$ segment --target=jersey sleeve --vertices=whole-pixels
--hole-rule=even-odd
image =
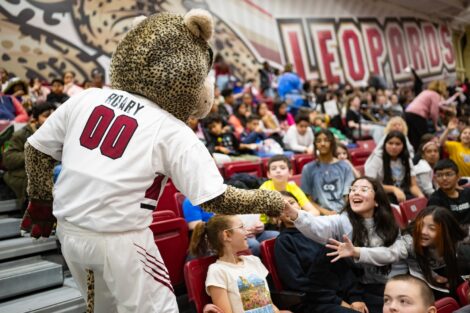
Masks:
[[[70,111],[77,103],[81,97],[73,97],[60,106],[32,136],[28,137],[28,142],[35,148],[41,152],[51,156],[55,159],[60,161],[62,156],[62,150],[65,138]]]
[[[205,146],[192,131],[192,130],[183,123],[170,116],[163,124],[161,128],[161,135],[156,137],[156,152],[154,160],[157,172],[162,173],[170,177],[178,190],[188,197],[191,203],[196,206],[208,201],[222,194],[226,189],[223,179],[213,159]]]

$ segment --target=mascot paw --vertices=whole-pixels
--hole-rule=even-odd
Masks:
[[[52,213],[52,207],[51,203],[39,203],[31,201],[28,206],[23,218],[21,225],[21,230],[26,231],[31,233],[31,237],[37,238],[42,237],[49,237],[55,225],[56,220]]]

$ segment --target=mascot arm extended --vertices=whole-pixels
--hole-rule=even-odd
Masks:
[[[49,237],[51,233],[56,220],[52,213],[52,204],[53,176],[52,174],[56,160],[50,156],[39,151],[28,143],[25,144],[25,165],[28,178],[28,193],[30,200],[28,207],[24,215],[21,225],[21,229],[30,232],[32,237],[36,238],[43,237]]]
[[[254,190],[242,190],[228,185],[225,192],[219,196],[202,204],[201,205],[204,210],[221,214],[241,214],[264,213],[270,216],[279,216],[284,205],[284,202],[279,192],[258,189]]]

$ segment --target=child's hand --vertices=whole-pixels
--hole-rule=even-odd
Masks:
[[[393,192],[399,203],[402,202],[404,202],[406,200],[406,196],[402,190],[397,187],[395,187]]]
[[[365,303],[363,302],[354,302],[352,303],[351,304],[351,309],[352,309],[359,312],[363,313],[367,313],[369,312],[367,307]]]
[[[352,244],[351,240],[346,236],[348,235],[343,235],[343,238],[344,242],[340,242],[332,238],[329,239],[329,243],[325,246],[330,249],[335,250],[334,252],[327,253],[327,257],[328,256],[336,257],[330,261],[332,264],[342,258],[351,257],[356,257],[356,247]]]

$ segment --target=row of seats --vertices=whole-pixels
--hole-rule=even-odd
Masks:
[[[212,301],[205,291],[205,283],[208,267],[217,260],[215,256],[209,256],[192,260],[186,263],[184,269],[184,274],[188,295],[188,299],[193,302],[197,312],[199,313],[203,312],[203,307]],[[273,284],[274,290],[271,291],[273,302],[281,309],[288,309],[306,298],[304,293],[286,290],[283,286],[278,274],[277,265],[274,256],[274,251],[275,239],[269,239],[261,243],[261,257],[262,261],[268,270]],[[445,297],[435,302],[439,313],[449,313],[453,312],[462,306],[469,304],[466,296],[469,290],[469,282],[464,282],[458,287],[457,292],[460,304],[454,299],[450,297]]]
[[[247,173],[259,177],[267,177],[269,158],[263,158],[258,161],[238,161],[226,163],[220,166],[219,165],[219,170],[224,178],[228,179],[237,173]],[[357,148],[350,149],[351,163],[356,167],[363,171],[363,167],[367,159],[373,151],[368,148],[357,147]],[[291,161],[293,168],[293,174],[301,174],[304,165],[314,160],[315,156],[312,154],[297,154],[292,157]]]

